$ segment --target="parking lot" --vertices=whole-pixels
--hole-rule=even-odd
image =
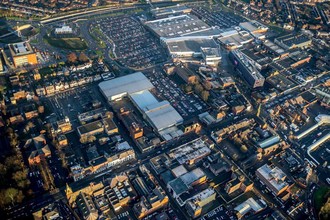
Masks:
[[[114,44],[114,55],[119,62],[130,67],[135,68],[141,69],[149,67],[157,63],[165,62],[166,58],[166,53],[158,41],[158,39],[145,29],[141,23],[134,17],[125,15],[125,16],[110,17],[101,19],[96,21],[91,25],[97,25],[106,37],[108,35],[110,42]]]
[[[177,83],[170,79],[162,70],[158,69],[151,72],[146,73],[146,75],[155,87],[158,93],[159,98],[167,100],[171,103],[176,110],[180,113],[182,117],[187,118],[195,116],[205,111],[208,107],[197,95],[193,94],[188,94],[184,93]]]
[[[197,16],[211,26],[217,26],[220,28],[229,28],[234,26],[238,26],[239,22],[243,22],[247,21],[243,18],[239,16],[234,15],[233,13],[229,13],[224,11],[212,11],[212,12],[204,8],[200,7],[195,7],[197,8],[193,8],[193,14],[197,15]]]

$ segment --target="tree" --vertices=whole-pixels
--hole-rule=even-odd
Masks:
[[[83,144],[87,143],[87,137],[86,136],[82,136],[80,139],[80,142]]]
[[[326,202],[321,208],[319,213],[320,219],[329,219],[330,217],[330,198],[329,196]]]
[[[85,63],[89,61],[89,59],[85,53],[81,52],[79,56],[79,61]]]
[[[87,140],[88,140],[89,143],[96,141],[96,137],[94,136],[89,136]]]
[[[3,165],[5,164],[0,163],[0,178],[6,175],[7,171],[7,166]]]
[[[69,63],[76,63],[77,61],[77,56],[74,52],[70,52],[72,53],[68,54],[67,59]]]
[[[15,155],[17,156],[11,156],[6,158],[5,163],[8,169],[9,168],[15,170],[19,170],[23,168],[24,166],[24,164],[19,157],[19,156]]]
[[[186,93],[190,93],[192,90],[192,86],[190,85],[186,85],[185,87],[184,85],[184,90]]]
[[[209,96],[209,91],[204,90],[204,91],[201,92],[201,96],[202,100],[206,102],[208,100]]]
[[[198,84],[195,85],[194,90],[196,94],[200,94],[203,90],[203,86],[202,85],[198,83]]]
[[[23,171],[18,171],[14,173],[13,172],[12,178],[17,184],[18,187],[23,189],[29,186],[30,182],[27,178],[28,174],[28,170],[26,169],[21,170]]]
[[[240,148],[240,150],[244,153],[246,153],[248,151],[248,147],[247,149],[246,145],[242,145]]]
[[[11,202],[13,206],[15,201],[19,203],[24,199],[24,196],[21,190],[18,190],[14,188],[9,188],[5,190],[3,196],[5,197],[1,199],[4,199],[7,204],[10,202]]]
[[[212,87],[211,82],[207,81],[205,81],[204,86],[205,89],[207,90],[211,90]]]

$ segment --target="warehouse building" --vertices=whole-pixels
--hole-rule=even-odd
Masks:
[[[154,96],[154,95],[147,90],[135,93],[129,96],[132,101],[135,105],[140,111],[143,115],[144,119],[145,119],[152,125],[154,129],[158,132],[177,125],[182,124],[183,120],[181,116],[171,105],[168,101],[163,101],[159,102]]]
[[[182,39],[171,41],[166,42],[166,47],[167,45],[168,50],[172,57],[201,57],[202,55],[202,48],[212,48],[216,49],[219,47],[213,39],[206,39],[200,38],[198,39],[185,39],[187,40]]]
[[[159,133],[161,137],[166,140],[170,140],[183,134],[184,133],[175,126],[179,125],[183,123],[183,119],[181,116],[173,107],[168,101],[160,101],[148,90],[154,88],[150,81],[140,72],[136,73],[100,83],[99,86],[102,93],[109,101],[114,101],[119,100],[126,96],[128,96],[131,101],[135,106],[141,113],[146,121],[152,126],[155,131]]]
[[[161,19],[146,22],[145,25],[150,29],[158,36],[161,38],[171,38],[183,36],[187,34],[195,33],[201,31],[205,30],[210,29],[210,26],[209,26],[205,23],[193,15],[188,15],[184,15],[174,16],[172,17]]]
[[[112,80],[102,82],[98,85],[102,93],[107,100],[111,102],[112,101],[120,100],[121,99],[129,94],[131,94],[142,91],[147,90],[154,88],[152,84],[142,72],[137,72],[132,74],[114,79]]]

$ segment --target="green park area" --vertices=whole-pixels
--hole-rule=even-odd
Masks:
[[[84,50],[88,48],[87,44],[83,39],[79,38],[54,38],[46,36],[44,38],[46,42],[52,46],[59,48],[73,50]]]
[[[316,213],[320,214],[319,215],[319,219],[329,219],[330,217],[330,188],[325,186],[321,186],[323,187],[318,188],[315,193],[314,196],[314,201]]]

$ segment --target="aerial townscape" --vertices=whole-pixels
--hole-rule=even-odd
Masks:
[[[324,0],[0,0],[0,219],[69,220],[322,220],[330,220],[330,1]]]

